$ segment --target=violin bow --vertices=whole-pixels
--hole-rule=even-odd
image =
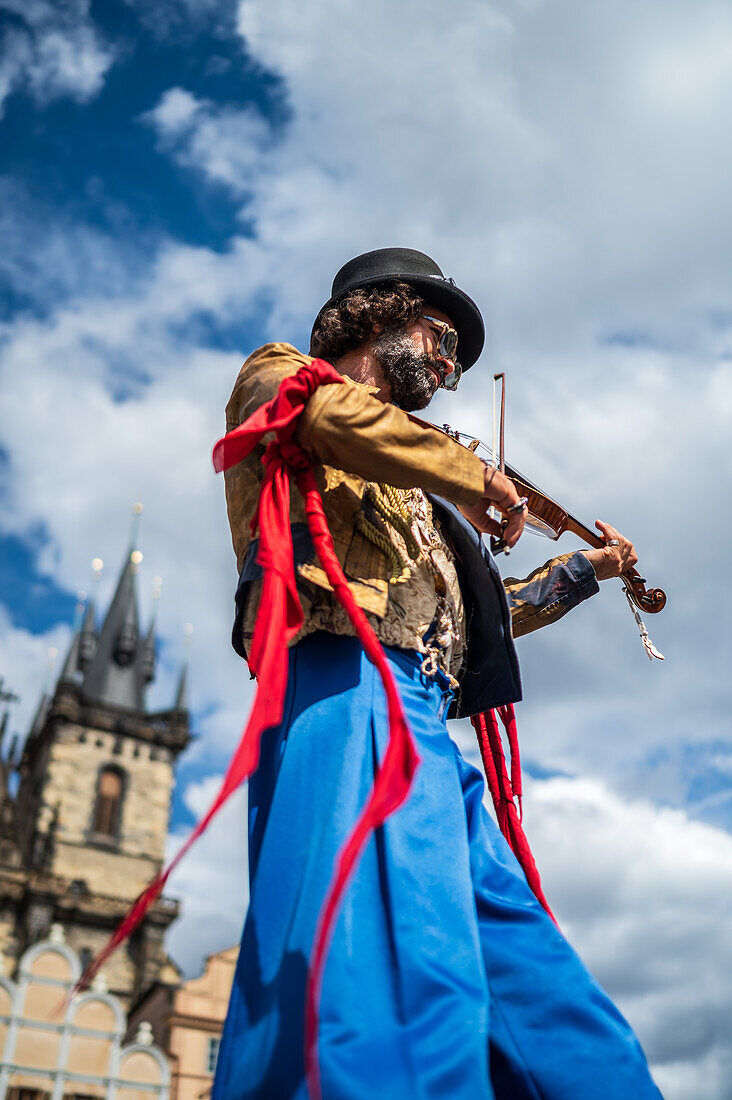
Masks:
[[[492,391],[492,443],[493,465],[501,474],[506,474],[505,455],[505,372],[494,373]],[[502,537],[492,536],[491,541],[491,548],[494,555],[504,552],[505,556],[510,556],[510,549]],[[500,380],[501,386],[501,395],[498,436],[498,449],[496,445],[497,426],[496,417],[496,385]],[[493,509],[494,517],[505,527],[508,521],[502,519],[497,509]]]

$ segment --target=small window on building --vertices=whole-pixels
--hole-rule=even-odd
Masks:
[[[215,1073],[220,1043],[220,1036],[211,1036],[208,1038],[207,1059],[206,1069],[209,1074]]]
[[[113,838],[117,836],[120,814],[122,791],[122,777],[118,769],[109,767],[102,770],[99,775],[93,825],[93,833]]]

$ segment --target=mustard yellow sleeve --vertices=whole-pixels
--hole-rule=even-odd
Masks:
[[[231,431],[246,419],[260,407],[275,396],[284,378],[295,374],[300,367],[312,362],[312,358],[298,351],[294,346],[284,343],[269,343],[258,349],[247,358],[240,371],[226,409],[226,431]]]
[[[372,481],[385,482],[401,488],[418,487],[446,498],[457,504],[473,505],[482,497],[484,481],[483,464],[475,455],[441,431],[411,420],[406,413],[373,397],[366,388],[346,378],[343,383],[321,386],[309,400],[301,417],[296,437],[304,449],[319,462]],[[312,360],[288,344],[268,344],[250,356],[242,368],[227,408],[227,430],[234,428],[276,393],[281,381]]]
[[[301,445],[321,462],[372,481],[384,482],[401,488],[418,487],[446,498],[457,504],[471,505],[477,502],[483,494],[484,470],[482,462],[474,454],[441,431],[411,420],[406,413],[374,397],[363,388],[347,379],[345,384],[322,386],[311,398],[301,419],[298,436]]]

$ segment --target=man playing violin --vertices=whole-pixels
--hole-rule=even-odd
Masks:
[[[557,557],[521,581],[503,582],[481,533],[499,536],[512,548],[522,534],[527,510],[512,481],[448,435],[409,415],[427,407],[438,388],[453,389],[481,354],[485,334],[479,308],[428,256],[410,249],[383,249],[351,259],[336,275],[331,296],[315,318],[309,357],[287,344],[266,344],[244,363],[226,410],[229,432],[275,395],[281,382],[316,357],[331,362],[346,382],[319,386],[308,400],[297,427],[297,442],[313,461],[333,544],[354,596],[381,642],[397,684],[420,759],[409,798],[377,831],[363,853],[335,924],[322,986],[318,1057],[325,1100],[527,1098],[621,1100],[659,1097],[633,1031],[584,967],[530,889],[523,871],[482,802],[483,777],[465,761],[447,733],[446,718],[468,716],[520,700],[522,686],[513,638],[556,620],[598,590],[598,580],[619,575],[637,561],[632,544],[608,524],[597,523],[606,545]],[[314,554],[301,499],[292,496],[290,520],[304,624],[289,649],[289,677],[282,725],[265,733],[259,766],[249,783],[250,904],[218,1064],[212,1100],[260,1097],[305,1100],[302,1011],[306,965],[333,864],[367,797],[388,742],[384,690]],[[263,589],[252,520],[263,476],[261,446],[226,472],[227,507],[239,572],[233,645],[246,659]]]

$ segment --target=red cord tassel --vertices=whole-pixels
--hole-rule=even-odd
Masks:
[[[511,755],[511,777],[508,772],[495,709],[472,716],[471,721],[476,733],[486,776],[487,785],[493,802],[499,827],[525,873],[527,881],[537,899],[552,919],[557,923],[543,892],[538,870],[521,823],[521,815],[516,806],[516,799],[520,804],[522,789],[517,730],[513,705],[509,704],[496,709],[506,731]]]
[[[305,1073],[311,1100],[320,1100],[320,1083],[317,1057],[318,1005],[324,965],[339,905],[359,857],[372,833],[407,798],[419,759],[407,723],[396,685],[381,646],[362,610],[356,604],[335,551],[309,459],[293,439],[298,417],[318,385],[343,382],[343,378],[324,360],[315,360],[284,380],[275,398],[259,409],[244,423],[218,441],[212,456],[217,473],[239,462],[250,453],[266,432],[275,431],[277,440],[268,445],[263,460],[265,472],[252,529],[259,528],[260,540],[257,559],[264,572],[262,595],[248,662],[259,681],[252,711],[215,800],[169,865],[142,891],[105,946],[87,967],[69,996],[85,990],[114,950],[134,931],[163,890],[169,875],[235,789],[257,769],[263,732],[281,723],[288,673],[287,643],[297,634],[304,620],[297,592],[290,521],[290,477],[292,473],[305,500],[307,520],[317,555],[339,601],[343,605],[367,654],[380,672],[387,698],[390,740],[369,797],[353,830],[340,851],[318,921],[306,983],[305,1022]]]

